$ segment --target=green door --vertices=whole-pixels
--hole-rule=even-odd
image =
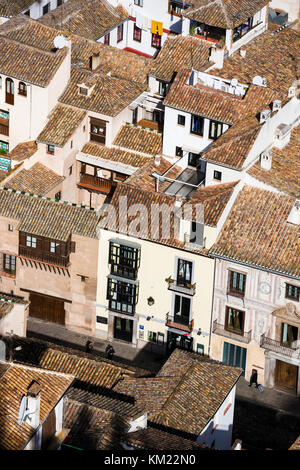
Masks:
[[[223,357],[222,362],[228,365],[235,366],[239,367],[243,369],[243,376],[245,375],[246,363],[247,349],[238,346],[230,343],[224,342],[223,347]]]

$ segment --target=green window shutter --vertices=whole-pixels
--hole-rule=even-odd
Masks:
[[[223,344],[223,357],[222,362],[226,364],[227,363],[228,347],[229,343],[225,342]]]

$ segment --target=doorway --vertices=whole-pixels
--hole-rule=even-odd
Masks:
[[[297,389],[298,369],[297,365],[290,364],[276,359],[275,378],[275,385],[279,387],[296,393]]]
[[[132,342],[133,334],[133,320],[128,319],[124,318],[116,317],[114,319],[114,338],[129,342]]]

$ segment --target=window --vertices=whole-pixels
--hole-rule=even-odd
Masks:
[[[141,42],[142,34],[142,30],[135,25],[137,24],[134,24],[133,39],[134,40],[140,42]]]
[[[70,145],[71,150],[73,147],[73,140],[71,140]]]
[[[72,168],[74,167],[70,166],[69,169],[69,175],[72,175]]]
[[[2,154],[6,154],[9,150],[9,144],[7,142],[1,141],[0,142],[0,155]]]
[[[219,122],[215,121],[210,121],[209,138],[215,140],[221,136],[223,128],[223,124]]]
[[[117,275],[128,278],[132,279],[136,279],[138,269],[140,264],[140,249],[112,242],[110,242],[109,261],[111,265],[111,273]]]
[[[55,200],[59,200],[58,201],[61,199],[61,191],[60,191],[56,193],[55,196]]]
[[[141,7],[143,6],[143,0],[134,0],[134,4]]]
[[[155,332],[148,331],[148,341],[153,342],[157,343],[155,342],[157,342],[157,333]]]
[[[88,89],[83,87],[79,87],[79,93],[80,95],[87,96],[88,94]]]
[[[90,139],[91,141],[95,141],[97,142],[105,145],[106,133],[106,123],[107,122],[96,119],[92,118],[94,119],[91,119],[90,130]]]
[[[227,306],[226,311],[225,330],[230,330],[238,334],[243,335],[244,327],[244,317],[245,313],[242,311],[237,310]]]
[[[294,326],[290,325],[286,323],[282,323],[281,341],[285,346],[289,347],[293,347],[293,343],[297,341],[298,339],[298,328]]]
[[[34,237],[30,236],[26,236],[26,245],[27,247],[36,248],[37,244],[37,239]]]
[[[2,77],[0,75],[0,88],[2,88]]]
[[[107,297],[109,301],[109,308],[123,313],[133,315],[135,310],[135,306],[137,302],[138,293],[138,289],[136,285],[128,282],[122,281],[117,280],[109,277],[108,282]]]
[[[57,7],[61,6],[63,4],[63,0],[57,0]]]
[[[60,244],[55,242],[50,242],[50,252],[53,253],[58,253],[59,251],[58,246],[59,248]]]
[[[175,152],[176,156],[182,157],[183,155],[183,151],[181,147],[176,146]]]
[[[110,33],[106,33],[108,34],[105,34],[104,39],[104,43],[105,45],[109,45],[110,43]]]
[[[300,293],[300,288],[299,286],[295,286],[290,284],[286,284],[285,298],[287,298],[295,301],[299,301]]]
[[[185,116],[179,114],[178,117],[178,125],[186,126],[185,125]]]
[[[23,82],[19,82],[19,95],[25,96],[26,98],[27,94],[27,85]]]
[[[180,285],[187,286],[187,285],[192,283],[192,275],[193,263],[185,260],[180,259],[178,260],[177,273],[177,284]]]
[[[221,181],[222,177],[222,173],[219,171],[215,170],[213,174],[213,178],[216,180]]]
[[[160,95],[162,96],[166,96],[167,92],[167,85],[169,85],[165,82],[159,81],[159,90],[158,90]]]
[[[170,14],[177,16],[180,16],[182,11],[182,7],[178,2],[169,0],[169,6],[168,10]]]
[[[122,22],[122,24],[118,26],[117,31],[117,43],[121,42],[123,39],[123,35],[124,25]]]
[[[14,105],[14,83],[12,79],[8,78],[6,80],[6,103],[9,104]]]
[[[229,271],[229,292],[232,293],[242,296],[244,296],[245,293],[246,275],[238,272],[233,271]]]
[[[47,147],[47,153],[50,154],[54,155],[54,147],[55,149],[54,145],[50,144],[48,144]]]
[[[9,224],[8,226],[8,230],[11,231],[13,231],[13,225]]]
[[[204,120],[204,119],[205,118],[194,115],[192,115],[191,118],[191,133],[201,136],[203,136]]]
[[[197,167],[199,159],[199,155],[191,152],[189,152],[188,157],[188,165],[190,166]]]
[[[15,274],[16,270],[16,257],[12,255],[4,254],[3,259],[3,268],[4,272],[11,274]]]
[[[174,322],[182,324],[187,325],[189,324],[190,310],[191,302],[190,298],[181,296],[179,295],[175,295],[174,310]]]
[[[50,2],[46,4],[43,8],[43,15],[47,14],[49,12],[50,8]]]
[[[152,32],[152,35],[151,46],[157,49],[160,49],[161,47],[161,36],[157,34],[153,34]]]

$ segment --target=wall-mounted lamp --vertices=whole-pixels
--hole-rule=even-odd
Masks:
[[[202,332],[201,328],[199,328],[197,334],[197,335],[201,335]]]
[[[145,319],[147,319],[147,321],[151,320],[151,316],[149,316]]]
[[[151,297],[150,296],[147,300],[149,306],[152,306],[154,303],[154,299]]]

